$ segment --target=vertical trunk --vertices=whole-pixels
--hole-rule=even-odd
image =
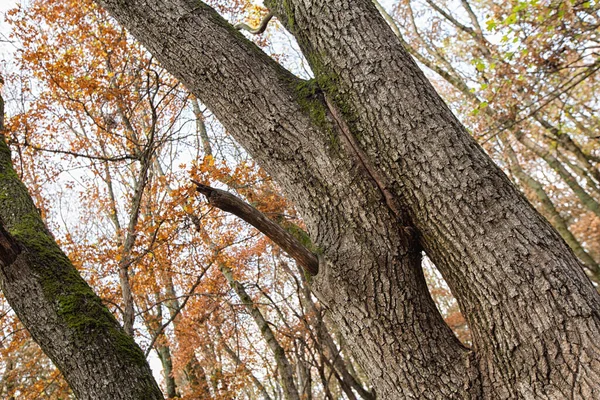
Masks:
[[[200,108],[198,100],[196,97],[192,97],[191,100],[193,106],[193,110],[196,121],[196,132],[200,137],[205,156],[212,156],[213,154],[212,149],[204,121],[204,116]]]
[[[161,329],[163,318],[162,308],[163,306],[160,301],[160,296],[157,292],[155,296],[156,315],[154,315],[149,311],[144,320],[146,327],[153,337],[157,337],[151,346],[155,349],[162,366],[166,392],[166,396],[169,398],[178,397],[177,388],[173,374],[173,367],[170,347],[169,346],[167,337]],[[146,304],[152,304],[148,298]],[[150,310],[151,306],[146,308]]]
[[[297,353],[296,367],[298,379],[298,386],[301,400],[312,400],[312,380],[310,366],[306,362],[304,358],[304,346],[301,342],[299,345],[299,350]],[[353,399],[350,396],[349,399]]]
[[[165,381],[166,393],[167,397],[170,398],[178,397],[177,389],[175,381],[173,374],[173,368],[171,354],[169,346],[163,345],[159,345],[155,347],[162,366]]]
[[[123,308],[123,325],[124,329],[130,336],[134,336],[134,321],[135,317],[134,300],[129,277],[132,260],[132,252],[136,241],[137,235],[136,229],[140,214],[142,199],[148,180],[148,172],[151,165],[151,154],[152,144],[148,144],[141,161],[140,170],[134,185],[134,190],[128,224],[121,254],[121,259],[118,266],[120,283],[124,305]]]
[[[279,372],[284,393],[286,400],[300,400],[299,394],[294,381],[294,376],[293,369],[286,355],[284,350],[279,343],[269,325],[260,311],[254,304],[251,297],[247,293],[242,284],[234,279],[232,272],[228,267],[220,264],[220,269],[223,274],[232,288],[240,298],[242,302],[254,320],[267,345],[273,353]]]

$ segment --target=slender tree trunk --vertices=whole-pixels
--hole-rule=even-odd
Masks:
[[[259,309],[254,304],[251,297],[247,293],[242,284],[234,279],[231,269],[223,265],[218,266],[231,287],[236,293],[254,320],[267,345],[272,352],[276,361],[279,372],[284,393],[286,400],[300,400],[299,394],[294,381],[294,375],[292,366],[289,360],[270,327]]]
[[[528,149],[541,158],[556,172],[571,189],[586,208],[598,216],[600,216],[600,204],[591,196],[581,186],[573,176],[565,167],[549,150],[545,149],[532,141],[532,140],[522,133],[516,134],[517,140]]]
[[[171,398],[178,397],[177,388],[173,374],[173,367],[171,354],[169,346],[165,345],[158,345],[156,348],[157,353],[162,365],[163,369],[164,379],[165,377],[166,397]]]
[[[155,349],[162,366],[166,392],[166,397],[171,398],[180,396],[177,392],[177,387],[173,373],[173,366],[170,347],[164,331],[160,330],[163,319],[163,314],[162,310],[163,306],[160,301],[160,293],[156,293],[155,298],[156,312],[155,316],[149,311],[144,319],[147,330],[154,336],[157,336],[158,339],[153,342],[153,348]],[[146,298],[146,304],[148,305],[152,304],[151,300]]]
[[[298,386],[301,400],[312,400],[312,382],[311,369],[309,365],[304,358],[305,344],[303,343],[299,343],[299,351],[296,352],[296,374],[298,378]],[[353,398],[349,396],[349,400]]]
[[[506,145],[506,152],[511,163],[510,168],[512,172],[524,187],[529,189],[537,199],[541,206],[543,213],[546,214],[549,220],[557,230],[569,246],[595,277],[595,279],[600,279],[600,268],[596,262],[585,250],[571,232],[563,218],[562,218],[544,189],[542,184],[523,171],[518,161],[516,154],[510,145]]]
[[[223,342],[222,345],[225,351],[236,365],[239,367],[243,367],[247,372],[256,388],[259,392],[263,400],[272,400],[269,394],[264,386],[260,381],[246,366],[239,356],[227,343]]]

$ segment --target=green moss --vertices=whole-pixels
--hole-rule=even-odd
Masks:
[[[318,126],[323,127],[329,126],[329,122],[327,118],[328,110],[324,99],[322,91],[316,80],[312,79],[307,81],[303,80],[298,83],[294,89],[294,90],[297,95],[297,101],[302,108]]]
[[[25,250],[24,254],[27,258],[28,265],[41,287],[46,300],[55,307],[56,313],[70,331],[83,343],[89,343],[101,341],[113,344],[118,352],[128,360],[137,364],[146,362],[144,355],[132,339],[123,332],[115,318],[74,267],[68,258],[56,243],[46,227],[26,188],[20,180],[12,165],[10,151],[3,137],[0,134],[0,216],[5,228]]]
[[[294,12],[294,11],[289,1],[285,0],[283,0],[282,5],[283,5],[283,9],[285,13],[287,24],[287,29],[291,31],[294,30],[295,25]]]
[[[323,252],[313,242],[310,238],[307,232],[305,231],[297,225],[293,223],[288,221],[282,222],[282,227],[295,238],[305,247],[312,252],[316,254],[320,254]]]
[[[147,363],[146,359],[144,354],[140,348],[135,342],[133,338],[127,335],[119,329],[112,329],[111,335],[115,338],[115,345],[119,353],[126,355],[128,359],[135,363],[139,365],[143,365]],[[154,388],[151,389],[154,391]]]
[[[288,0],[265,0],[263,5],[276,14],[278,18],[282,23],[290,32],[294,29],[295,25],[294,12],[292,6]],[[281,6],[278,5],[281,1]],[[283,11],[283,15],[281,15]]]

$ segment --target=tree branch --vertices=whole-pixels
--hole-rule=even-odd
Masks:
[[[237,216],[253,226],[267,236],[293,258],[311,275],[317,275],[318,271],[318,260],[317,255],[308,249],[297,239],[283,228],[269,219],[262,213],[253,207],[228,192],[208,186],[193,180],[192,181],[197,187],[197,191],[205,195],[209,203],[213,206]]]
[[[239,30],[244,30],[251,33],[256,35],[264,33],[268,25],[268,24],[273,17],[275,15],[271,12],[269,12],[261,21],[258,27],[254,28],[244,23],[239,23],[235,25],[235,28]]]

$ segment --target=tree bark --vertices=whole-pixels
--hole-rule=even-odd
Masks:
[[[125,333],[117,321],[78,273],[44,226],[40,215],[26,189],[13,169],[9,149],[0,133],[0,285],[7,300],[33,338],[61,371],[78,399],[162,399],[163,397],[141,350],[130,336]]]
[[[291,234],[274,222],[270,220],[262,213],[235,196],[225,191],[207,186],[195,181],[193,181],[197,187],[197,191],[205,195],[210,204],[224,211],[229,212],[237,216],[253,226],[266,235],[298,262],[309,274],[314,275],[318,274],[318,257],[308,249]]]
[[[600,396],[600,350],[595,339],[600,331],[600,300],[577,259],[552,227],[537,213],[462,127],[401,45],[369,0],[272,0],[265,3],[297,39],[317,78],[311,82],[300,81],[254,46],[209,7],[196,0],[99,0],[175,75],[210,108],[232,134],[279,183],[304,217],[312,239],[324,254],[312,286],[342,330],[381,398],[592,398]],[[428,292],[419,262],[422,248],[437,265],[457,299],[473,333],[473,349],[464,349],[443,321]]]

